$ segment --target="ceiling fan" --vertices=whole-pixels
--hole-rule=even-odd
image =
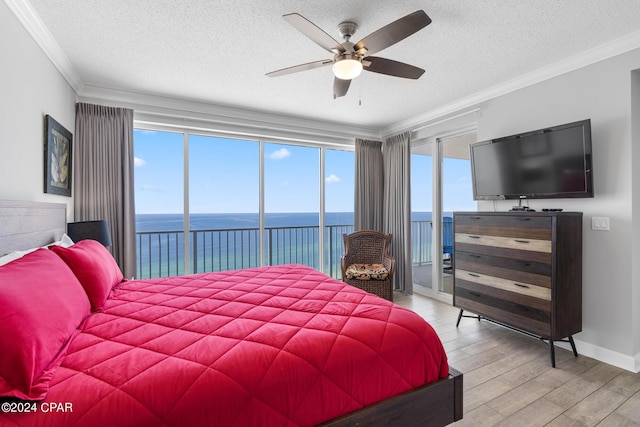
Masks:
[[[404,39],[430,24],[432,21],[423,10],[418,10],[399,19],[383,27],[354,44],[349,40],[357,30],[357,24],[348,21],[338,24],[338,30],[345,41],[340,43],[314,24],[302,16],[296,13],[283,15],[284,19],[313,41],[328,51],[334,54],[333,58],[311,62],[281,69],[266,74],[269,78],[317,68],[333,64],[334,80],[333,93],[334,99],[346,95],[352,79],[360,75],[362,70],[393,76],[411,79],[417,79],[424,73],[423,69],[404,63],[380,57],[370,56]]]

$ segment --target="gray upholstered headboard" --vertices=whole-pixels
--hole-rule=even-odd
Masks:
[[[59,239],[66,230],[66,204],[37,202],[16,201],[0,200],[0,255],[17,250],[22,250],[49,244]]]

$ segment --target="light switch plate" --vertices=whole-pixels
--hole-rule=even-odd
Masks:
[[[610,231],[609,230],[609,217],[592,217],[592,230]]]

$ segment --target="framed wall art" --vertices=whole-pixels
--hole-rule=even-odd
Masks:
[[[71,197],[72,157],[72,134],[59,123],[50,116],[46,114],[45,119],[44,154],[44,192],[54,194]]]

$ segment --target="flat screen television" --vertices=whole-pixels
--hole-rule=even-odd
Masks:
[[[582,198],[593,197],[592,153],[590,119],[476,143],[470,145],[470,156],[472,172],[474,200],[536,199],[557,198]]]

